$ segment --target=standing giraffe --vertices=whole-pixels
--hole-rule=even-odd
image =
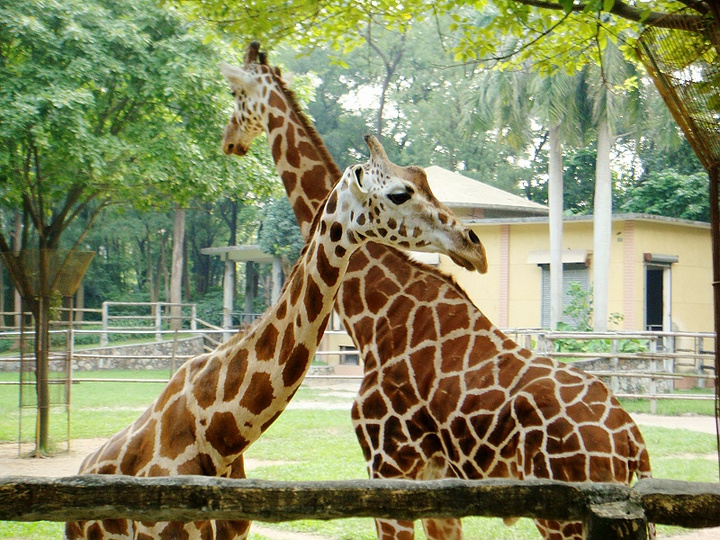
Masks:
[[[374,137],[366,138],[372,156],[366,164],[349,167],[318,212],[309,241],[277,303],[245,337],[238,334],[212,352],[186,362],[144,414],[127,428],[115,435],[82,463],[81,474],[119,474],[135,476],[161,476],[190,474],[212,476],[242,476],[242,452],[272,424],[288,403],[300,385],[326,327],[336,295],[352,253],[371,238],[379,242],[418,250],[444,253],[467,269],[487,270],[483,245],[472,230],[466,228],[430,191],[424,171],[416,167],[398,167],[388,162],[383,149]],[[247,536],[248,522],[139,523],[122,520],[70,523],[66,527],[67,538],[148,538],[173,539],[242,538]]]
[[[364,360],[364,378],[352,408],[352,421],[372,478],[435,479],[453,477],[469,479],[496,478],[547,478],[559,480],[629,483],[634,479],[651,477],[649,455],[638,427],[599,379],[518,346],[489,321],[451,278],[432,268],[413,261],[397,250],[370,242],[353,255],[335,307]],[[278,70],[268,65],[256,42],[248,45],[243,67],[220,66],[235,98],[235,108],[222,136],[225,154],[244,155],[253,139],[264,130],[275,162],[304,235],[309,229],[308,218],[330,188],[338,170],[318,135],[283,82]],[[534,520],[545,540],[583,539],[582,523]],[[461,520],[422,520],[427,538],[462,539]],[[413,539],[413,522],[375,520],[380,539]]]

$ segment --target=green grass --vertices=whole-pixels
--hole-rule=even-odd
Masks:
[[[296,396],[294,402],[347,402],[348,407],[342,410],[302,409],[288,409],[246,453],[248,460],[260,460],[260,467],[248,470],[248,477],[284,481],[365,479],[367,475],[363,458],[352,429],[349,412],[349,395],[324,389],[302,387]],[[71,417],[72,438],[101,437],[114,433],[138,417],[164,385],[153,383],[104,383],[82,382],[73,386]],[[651,454],[654,475],[659,478],[707,482],[717,482],[718,478],[714,435],[669,429],[644,427],[643,432]],[[307,532],[329,538],[370,540],[376,538],[372,519],[349,519],[326,521],[299,521],[277,524],[262,524],[262,527],[288,531]],[[500,519],[470,518],[463,520],[466,538],[528,539],[536,540],[540,537],[531,521],[524,519],[507,528]],[[25,523],[0,522],[0,538],[27,539],[61,538],[62,524],[45,522]],[[0,440],[15,441],[17,436],[17,387],[0,386]],[[114,372],[102,374],[110,378],[167,378],[167,372]],[[677,533],[680,529],[672,527],[659,527],[664,534]],[[75,379],[100,376],[94,373],[76,375]],[[679,401],[682,406],[696,406],[697,402]],[[260,540],[265,537],[253,532],[250,539]],[[10,380],[6,374],[0,374],[0,380]],[[626,406],[642,405],[635,400]],[[425,536],[418,531],[417,538],[421,540]]]
[[[655,414],[660,415],[674,416],[690,414],[714,416],[714,399],[697,400],[681,399],[661,399],[656,401],[656,410]],[[637,399],[621,398],[619,399],[624,409],[631,413],[650,413],[651,409],[650,399]],[[713,389],[709,388],[702,389],[697,388],[689,390],[677,391],[676,394],[700,395],[713,396]]]
[[[71,438],[107,437],[111,435],[133,421],[152,401],[164,387],[165,383],[82,382],[82,379],[93,378],[124,379],[169,379],[169,371],[143,371],[115,370],[106,372],[79,372],[73,375],[75,382],[71,389]],[[0,442],[17,441],[20,416],[22,413],[22,442],[29,442],[34,439],[36,416],[33,406],[18,410],[19,386],[3,385],[0,388]],[[51,412],[50,437],[52,443],[56,444],[67,439],[67,414],[65,406],[54,406]],[[0,382],[17,382],[18,378],[17,374],[0,373]],[[32,392],[31,386],[27,391]]]

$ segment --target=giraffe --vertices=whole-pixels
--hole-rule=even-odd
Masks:
[[[364,377],[350,414],[371,478],[416,479],[550,478],[555,480],[630,483],[636,478],[651,477],[650,457],[639,429],[601,380],[521,347],[497,328],[472,302],[454,280],[433,268],[413,261],[398,250],[371,242],[354,253],[337,297],[336,310],[364,360]],[[277,169],[303,231],[308,231],[307,217],[329,189],[337,169],[324,144],[283,81],[279,70],[268,64],[256,41],[248,45],[242,67],[220,66],[234,96],[234,110],[223,134],[222,146],[226,154],[244,155],[253,139],[264,130]],[[583,539],[582,524],[534,520],[541,535],[548,540]],[[428,539],[462,539],[461,520],[428,519],[422,522]],[[414,539],[414,523],[376,519],[379,539]],[[649,536],[654,536],[654,525],[649,525]]]
[[[444,253],[469,270],[486,270],[485,252],[480,239],[431,194],[424,171],[417,167],[399,167],[389,162],[381,145],[372,135],[365,138],[372,154],[367,164],[348,167],[318,212],[309,241],[277,303],[247,335],[236,335],[214,351],[191,359],[176,373],[154,403],[135,422],[108,440],[101,448],[86,458],[79,471],[83,474],[118,474],[138,476],[161,476],[185,474],[242,477],[242,452],[277,419],[300,385],[326,327],[338,289],[352,253],[369,240],[418,250]],[[117,521],[72,523],[66,526],[67,538],[117,538],[205,539],[246,537],[248,522],[148,523]]]

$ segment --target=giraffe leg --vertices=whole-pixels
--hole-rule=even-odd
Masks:
[[[376,519],[375,521],[377,532],[378,540],[414,540],[414,525],[412,521],[400,521],[380,519]]]
[[[583,529],[581,522],[562,522],[551,520],[539,520],[534,520],[534,523],[545,540],[583,540]]]
[[[425,534],[428,539],[447,540],[462,540],[463,537],[461,519],[426,519],[422,521],[425,533]]]

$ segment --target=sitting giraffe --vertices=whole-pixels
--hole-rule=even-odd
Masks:
[[[463,478],[468,479],[500,478],[631,483],[634,479],[651,477],[649,455],[638,427],[599,379],[518,346],[489,321],[452,279],[433,268],[413,261],[392,247],[369,243],[353,255],[335,307],[364,360],[364,378],[352,409],[352,420],[372,478],[411,479]],[[312,214],[330,189],[338,170],[319,136],[283,82],[279,70],[268,65],[256,42],[247,47],[243,67],[220,66],[235,98],[235,108],[222,136],[225,154],[244,155],[253,139],[264,130],[270,149],[303,233],[307,234]],[[582,523],[534,520],[544,539],[583,539]],[[423,519],[426,536],[432,539],[462,539],[461,520]],[[375,520],[380,539],[413,539],[413,522]]]
[[[325,328],[338,290],[352,253],[369,240],[412,249],[445,253],[467,269],[486,271],[485,250],[474,232],[464,227],[454,215],[431,194],[424,171],[416,167],[398,167],[389,162],[380,143],[369,135],[370,161],[347,169],[319,211],[312,229],[313,233],[278,302],[246,336],[235,336],[212,352],[191,359],[181,367],[155,401],[133,424],[116,434],[82,463],[81,474],[117,474],[139,476],[197,475],[243,477],[242,452],[263,433],[282,412],[302,382]],[[67,523],[66,538],[209,539],[245,538],[250,523],[225,521],[140,523],[121,520]]]

